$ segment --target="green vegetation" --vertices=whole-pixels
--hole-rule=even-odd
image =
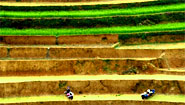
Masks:
[[[82,28],[101,27],[122,26],[127,26],[152,25],[163,23],[176,22],[184,22],[185,16],[185,12],[169,12],[167,13],[163,13],[150,15],[130,16],[116,16],[112,17],[94,18],[61,18],[39,19],[40,18],[32,19],[26,19],[8,18],[0,18],[0,27],[3,28],[16,28],[20,29],[31,28],[51,28],[49,27],[56,28],[72,28],[70,27],[77,28]]]
[[[86,35],[103,34],[115,34],[132,33],[147,32],[164,31],[182,30],[184,30],[185,28],[185,22],[181,22],[183,23],[177,23],[161,24],[149,26],[137,26],[131,27],[127,26],[119,27],[113,27],[95,28],[83,28],[65,29],[22,29],[22,30],[10,28],[1,28],[0,32],[2,36],[3,35],[47,35],[54,35],[58,36],[63,35]]]
[[[144,7],[148,6],[163,5],[163,6],[166,5],[178,3],[184,3],[185,1],[183,0],[157,0],[155,1],[146,2],[136,3],[127,3],[117,4],[113,4],[109,5],[111,4],[95,5],[89,5],[73,6],[0,6],[1,10],[10,11],[66,11],[83,10],[92,10],[97,9],[95,10],[106,9],[114,9],[127,8]]]
[[[132,67],[127,70],[122,72],[122,75],[131,74],[137,74],[137,72],[138,68],[136,67]]]
[[[143,38],[149,36],[154,36],[169,35],[185,35],[185,31],[183,30],[179,31],[173,31],[159,32],[155,32],[155,31],[153,32],[149,32],[145,33],[147,32],[140,33],[126,34],[119,34],[119,40],[123,40],[122,41],[126,40],[130,38]]]
[[[108,59],[104,59],[103,61],[107,63],[105,64],[110,64],[110,61],[112,60]]]
[[[23,18],[36,18],[53,17],[103,17],[107,16],[130,15],[138,15],[149,14],[165,12],[176,11],[184,11],[185,4],[183,3],[179,4],[175,4],[164,6],[159,6],[143,7],[139,8],[123,9],[117,9],[101,10],[96,10],[78,11],[42,11],[44,12],[38,11],[32,11],[28,12],[20,11],[0,11],[0,17],[6,17]]]
[[[63,82],[59,81],[59,87],[60,89],[64,87],[65,85],[66,87],[67,82]]]

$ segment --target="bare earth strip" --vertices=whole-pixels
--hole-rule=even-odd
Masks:
[[[109,44],[105,45],[99,44],[84,44],[74,45],[76,44],[72,45],[65,45],[67,44],[61,45],[5,45],[1,44],[3,45],[0,44],[0,47],[17,48],[23,47],[30,48],[113,48],[117,45],[119,45],[119,43],[115,43],[117,44]],[[132,45],[122,45],[116,48],[117,49],[184,49],[185,51],[185,42],[179,42],[175,43],[164,43],[148,44]]]
[[[161,73],[164,74],[162,73],[167,74],[172,75],[170,74],[175,75],[185,75],[185,68],[170,68],[170,70],[166,69],[160,69],[159,68],[158,73]]]
[[[121,46],[118,48],[116,49],[185,49],[185,42],[181,42],[177,43],[168,43],[154,44],[145,44],[139,45]]]
[[[115,94],[104,94],[102,95],[75,95],[73,101],[95,101],[112,100],[121,100],[138,101],[143,101],[140,96],[139,94],[124,94],[119,95]],[[58,101],[70,101],[63,95],[55,95],[51,96],[38,96],[26,97],[22,97],[6,98],[0,98],[0,104],[11,103],[20,103],[29,102],[27,103],[36,102],[41,102]],[[168,95],[158,94],[145,101],[153,101],[170,102],[180,102],[185,103],[185,99],[184,101],[185,95]]]
[[[0,83],[8,83],[21,82],[25,82],[42,81],[56,81],[61,80],[70,81],[74,81],[81,80],[79,81],[96,80],[178,80],[185,81],[185,76],[168,75],[162,75],[156,74],[158,75],[76,75],[60,76],[35,76],[19,77],[0,77]]]
[[[0,2],[0,5],[7,6],[71,6],[86,5],[92,5],[107,4],[113,4],[128,3],[142,2],[157,1],[155,0],[111,0],[107,1],[103,1],[97,2],[98,1],[94,2],[70,2],[66,3],[68,2],[62,2],[64,3],[60,2],[61,3],[51,2],[53,3],[49,2],[43,3],[44,2],[38,3],[32,2],[24,3],[26,2],[22,3],[18,2],[19,3],[15,2],[10,2],[12,3],[8,2]]]

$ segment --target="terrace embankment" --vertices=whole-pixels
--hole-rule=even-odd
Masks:
[[[179,68],[175,69],[172,68],[168,69],[158,69],[158,73],[160,74],[164,74],[177,75],[185,75],[185,68]]]
[[[2,52],[9,56],[3,56],[0,58],[13,59],[11,58],[20,59],[31,59],[35,58],[40,59],[38,58],[47,59],[69,59],[73,58],[77,59],[84,58],[150,58],[159,58],[165,60],[166,63],[161,66],[163,68],[181,68],[185,67],[184,58],[185,60],[184,50],[185,52],[185,43],[169,43],[165,44],[153,44],[137,45],[121,46],[117,48],[113,48],[114,45],[75,45],[49,46],[4,46],[0,47],[1,48],[3,49]]]
[[[91,105],[147,105],[149,104],[154,105],[158,104],[163,105],[184,105],[185,101],[183,100],[185,96],[183,95],[156,95],[146,101],[144,101],[141,99],[139,94],[105,94],[101,95],[75,95],[73,101],[68,101],[66,97],[63,95],[56,95],[48,96],[50,95],[44,96],[40,96],[22,97],[2,98],[0,98],[0,105],[53,105],[53,103],[56,105],[88,105],[86,104]],[[170,99],[174,99],[175,100],[170,100]],[[48,102],[49,101],[51,102]]]
[[[154,88],[158,94],[185,94],[185,89],[184,84],[185,86],[184,76],[162,75],[127,75],[123,76],[115,75],[105,75],[87,76],[83,75],[81,76],[61,76],[57,77],[55,76],[47,77],[49,76],[44,77],[40,76],[38,77],[1,77],[0,87],[1,89],[0,97],[14,97],[29,96],[54,95],[58,95],[62,94],[66,90],[67,86],[70,86],[71,90],[76,94],[137,94],[141,93],[144,91],[148,89],[148,87],[152,88],[153,89]]]
[[[8,76],[13,75],[18,75],[16,76],[25,75],[23,76],[30,75],[72,75],[89,74],[93,75],[102,74],[124,74],[135,73],[133,74],[140,73],[152,73],[156,72],[157,68],[161,68],[165,64],[164,60],[160,59],[150,58],[118,58],[106,59],[98,58],[100,59],[94,58],[85,58],[81,59],[57,59],[41,60],[35,59],[37,60],[23,60],[19,59],[13,60],[0,60],[0,75]]]
[[[65,36],[61,36],[57,37],[53,36],[0,36],[0,44],[18,45],[48,45],[65,44],[110,44],[117,43],[118,41],[118,35],[115,35],[106,34],[102,35],[85,35]]]
[[[184,48],[180,49],[123,49],[105,48],[51,48],[49,53],[51,58],[88,58],[88,57],[93,58],[99,57],[100,58],[140,58],[145,57],[143,58],[157,57],[161,57],[159,56],[163,53],[165,53],[165,54],[162,59],[168,60],[167,61],[168,65],[162,65],[164,66],[162,67],[167,68],[169,64],[169,66],[172,68],[179,68],[185,67],[185,65],[184,61],[185,57],[184,53],[185,49]],[[131,47],[133,46],[129,46],[127,47]]]

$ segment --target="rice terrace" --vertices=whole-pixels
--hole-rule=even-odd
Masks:
[[[185,0],[0,0],[0,105],[185,105]],[[147,91],[147,95],[150,95],[147,89],[155,89],[155,94],[144,100],[141,94]],[[68,99],[71,93],[65,93],[70,89],[74,94],[73,99]]]

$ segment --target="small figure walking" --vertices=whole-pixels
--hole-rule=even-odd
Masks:
[[[142,99],[147,99],[152,96],[155,92],[155,89],[148,89],[147,92],[142,93],[141,95]]]
[[[70,87],[68,87],[66,91],[63,93],[67,95],[66,96],[69,98],[67,99],[73,100],[74,93],[71,92]]]
[[[66,94],[70,92],[71,92],[69,85],[67,88],[67,89],[68,90],[63,93]]]
[[[75,95],[71,92],[67,93],[67,95],[68,99],[73,100],[73,95]]]

